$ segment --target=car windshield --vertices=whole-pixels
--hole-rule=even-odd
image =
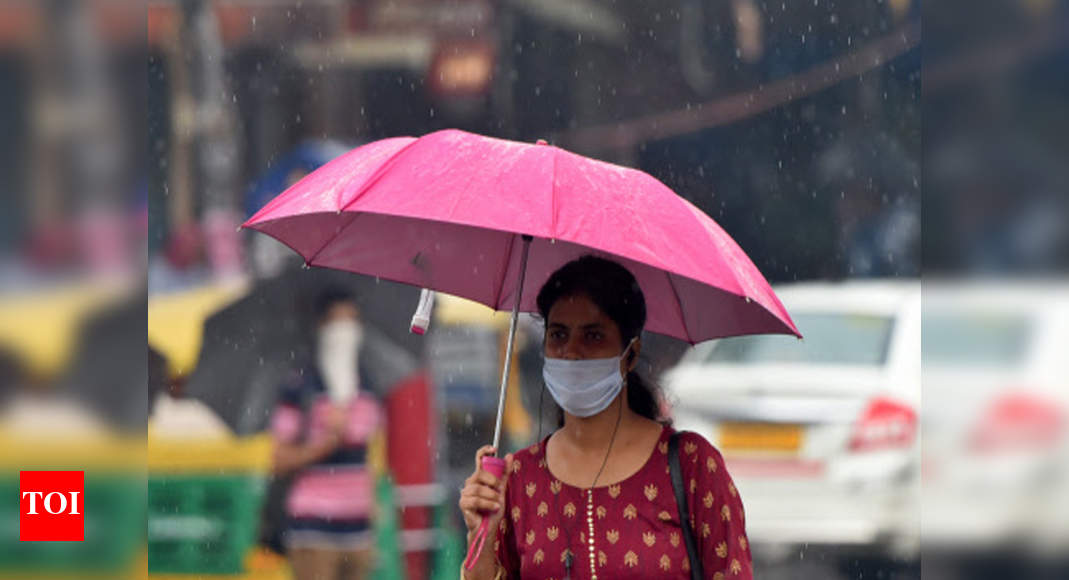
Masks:
[[[832,364],[882,366],[886,361],[889,343],[894,321],[891,316],[863,315],[840,313],[797,313],[793,318],[798,328],[805,338],[801,341],[793,337],[775,335],[728,338],[720,341],[707,358],[708,362],[743,364],[788,363],[793,364]]]
[[[949,366],[976,366],[1006,368],[1020,365],[1025,357],[1032,325],[1026,316],[1011,314],[996,314],[972,312],[943,314],[924,312],[922,324],[922,363],[926,365]]]

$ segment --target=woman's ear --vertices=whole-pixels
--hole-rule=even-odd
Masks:
[[[641,349],[641,339],[636,338],[631,345],[627,360],[626,358],[628,372],[633,371],[637,365],[637,363]]]

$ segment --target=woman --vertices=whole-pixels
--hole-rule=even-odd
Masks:
[[[544,322],[545,385],[563,412],[563,426],[534,446],[506,457],[507,470],[500,480],[480,468],[467,480],[459,501],[471,541],[485,516],[497,534],[492,548],[483,551],[472,569],[463,571],[465,579],[544,578],[690,578],[690,564],[669,470],[668,441],[674,430],[660,421],[658,398],[651,385],[635,372],[646,315],[645,298],[631,273],[615,262],[588,255],[567,264],[553,274],[538,293],[537,304]],[[679,456],[695,546],[707,579],[753,578],[741,502],[718,451],[699,434],[682,433],[679,442]],[[484,447],[477,453],[476,464],[495,449]]]

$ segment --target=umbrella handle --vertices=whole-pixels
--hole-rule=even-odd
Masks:
[[[472,570],[481,555],[489,530],[490,512],[483,512],[483,518],[475,537],[472,542],[465,560],[464,565],[467,570]],[[499,479],[504,475],[506,464],[504,460],[498,457],[484,456],[481,460],[481,465],[482,469],[490,473]]]

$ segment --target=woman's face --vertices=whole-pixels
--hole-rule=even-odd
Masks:
[[[576,296],[562,297],[550,308],[546,322],[544,353],[547,358],[553,358],[573,360],[609,358],[620,355],[622,351],[620,330],[617,324],[604,313],[588,296],[581,294]]]

